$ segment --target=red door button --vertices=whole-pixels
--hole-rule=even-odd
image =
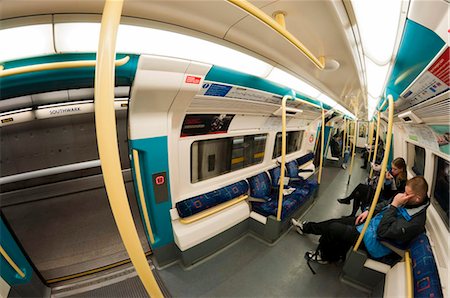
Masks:
[[[155,183],[158,185],[164,184],[165,180],[164,181],[164,176],[157,176],[155,179]]]

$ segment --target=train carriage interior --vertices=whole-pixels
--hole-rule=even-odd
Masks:
[[[24,1],[0,0],[0,266],[0,297],[433,297],[449,297],[450,278],[449,269],[450,91],[449,0],[285,0],[131,1],[127,0],[83,1],[51,0]],[[394,259],[375,258],[364,244],[367,227],[377,218],[375,204],[391,199],[383,196],[395,159],[400,156],[406,161],[406,178],[423,177],[428,184],[425,229],[401,245],[377,238]],[[347,253],[337,262],[326,264],[307,256],[323,241],[318,235],[303,234],[295,222],[316,222],[334,218],[346,218],[353,208],[336,200],[349,196],[360,183],[373,187],[371,202],[357,211],[369,215]]]

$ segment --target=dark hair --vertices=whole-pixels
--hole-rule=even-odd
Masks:
[[[428,184],[426,180],[425,180],[423,176],[417,176],[412,178],[407,181],[406,186],[409,186],[414,193],[415,194],[421,197],[422,200],[427,197],[428,188]]]

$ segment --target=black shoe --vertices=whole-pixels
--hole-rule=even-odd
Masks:
[[[367,169],[367,167],[368,166],[364,165],[360,167],[363,169]]]
[[[349,198],[340,198],[342,199],[337,199],[338,202],[342,204],[346,204],[349,205],[351,201],[351,199]]]

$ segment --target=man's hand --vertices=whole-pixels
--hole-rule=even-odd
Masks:
[[[414,194],[407,195],[406,193],[398,193],[394,198],[391,204],[392,206],[397,207],[404,206],[409,200],[415,196]]]
[[[358,225],[365,221],[366,217],[367,218],[369,211],[367,210],[365,211],[359,215],[356,219],[355,224]]]

